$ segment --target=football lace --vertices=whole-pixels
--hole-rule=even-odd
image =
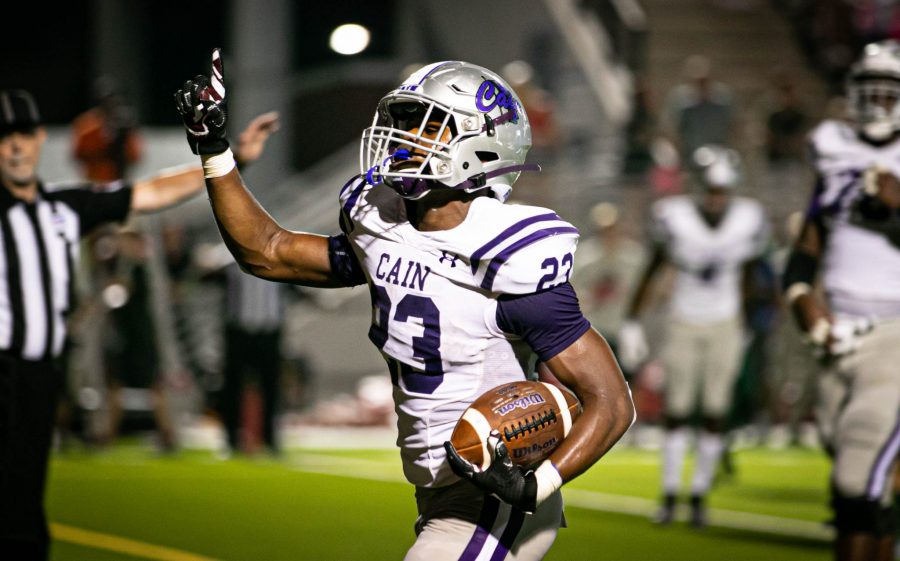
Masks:
[[[552,410],[538,415],[532,415],[530,419],[526,422],[519,420],[518,423],[510,427],[504,427],[504,437],[507,442],[523,436],[528,433],[541,429],[545,426],[557,421],[557,417],[555,411]]]

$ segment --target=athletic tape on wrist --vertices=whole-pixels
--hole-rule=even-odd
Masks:
[[[534,474],[537,485],[536,505],[539,505],[557,490],[560,488],[563,483],[561,476],[550,460],[546,460],[535,470]]]
[[[796,299],[803,295],[811,293],[812,288],[810,284],[803,282],[797,282],[793,284],[786,290],[785,295],[788,305],[792,305]]]
[[[811,343],[821,346],[825,344],[828,340],[832,325],[830,321],[823,317],[820,317],[808,332],[808,336]]]
[[[211,155],[202,155],[201,158],[205,178],[215,178],[227,175],[230,171],[236,167],[235,158],[230,148],[219,154]]]

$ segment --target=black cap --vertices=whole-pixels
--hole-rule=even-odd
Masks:
[[[5,133],[17,130],[30,130],[40,125],[41,121],[36,102],[31,94],[24,90],[1,90],[0,95],[0,133]]]

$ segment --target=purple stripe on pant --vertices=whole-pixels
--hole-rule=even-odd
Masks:
[[[509,552],[524,522],[525,514],[517,509],[513,509],[510,514],[510,517],[493,554],[489,561],[503,561]]]
[[[877,456],[870,474],[867,488],[866,497],[870,500],[878,500],[883,493],[887,478],[888,471],[896,458],[897,454],[900,449],[900,417],[888,439]]]
[[[496,520],[500,505],[499,500],[491,496],[486,495],[480,516],[477,524],[477,528],[461,556],[458,561],[474,561],[479,555]]]

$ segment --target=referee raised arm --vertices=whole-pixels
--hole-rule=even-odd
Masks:
[[[205,184],[200,166],[165,171],[145,180],[98,185],[82,184],[63,189],[48,190],[35,173],[46,136],[34,98],[24,90],[0,91],[0,275],[0,559],[43,560],[49,558],[49,538],[43,504],[47,463],[62,373],[58,366],[65,336],[65,318],[72,305],[73,281],[79,255],[79,239],[101,223],[122,221],[132,212],[153,212],[175,205],[201,191]],[[269,113],[254,120],[242,135],[238,158],[247,163],[257,158],[267,137],[277,126],[277,116]]]

